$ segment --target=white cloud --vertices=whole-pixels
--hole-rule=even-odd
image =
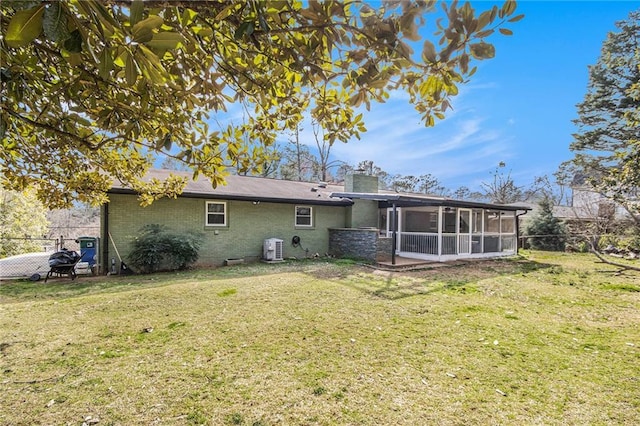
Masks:
[[[373,123],[369,132],[363,135],[362,141],[353,141],[335,146],[333,152],[335,156],[354,164],[363,160],[372,160],[383,169],[392,174],[412,174],[416,175],[430,173],[437,177],[446,185],[446,180],[477,173],[481,170],[494,168],[497,162],[506,158],[508,150],[507,143],[499,130],[488,127],[479,116],[471,111],[460,112],[456,117],[450,117],[438,123],[432,128],[424,127],[419,121],[419,116],[412,119],[407,118],[407,113],[396,114],[393,107],[389,112],[383,111],[366,117],[368,123]]]

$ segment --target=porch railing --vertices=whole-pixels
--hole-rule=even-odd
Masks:
[[[458,250],[458,241],[457,234],[442,234],[442,255],[454,255],[458,253],[457,248]]]
[[[401,232],[399,234],[400,238],[400,242],[399,246],[401,251],[426,254],[438,255],[438,233],[413,233]]]
[[[431,255],[450,255],[476,253],[481,253],[476,249],[469,250],[472,238],[468,235],[464,234],[442,234],[442,250],[439,254],[439,235],[435,233],[398,232],[398,247],[399,251]],[[484,253],[508,251],[515,251],[516,247],[516,235],[501,235],[484,235]],[[479,240],[474,242],[480,244]]]
[[[516,249],[516,242],[517,240],[515,235],[502,235],[502,251],[515,251]]]

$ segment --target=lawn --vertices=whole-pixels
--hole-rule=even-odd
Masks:
[[[640,273],[621,273],[585,254],[527,252],[520,258],[479,262],[408,272],[384,272],[345,262],[319,260],[235,266],[211,270],[147,276],[64,279],[47,282],[1,282],[0,287],[0,424],[197,425],[285,425],[640,424]]]

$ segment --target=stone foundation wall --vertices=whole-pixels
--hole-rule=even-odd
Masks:
[[[329,253],[334,256],[357,259],[370,262],[374,262],[385,256],[390,258],[391,250],[391,238],[380,238],[378,229],[374,228],[333,228],[329,230]]]
[[[391,261],[392,255],[393,239],[390,237],[381,237],[379,236],[377,240],[376,255],[376,261]]]

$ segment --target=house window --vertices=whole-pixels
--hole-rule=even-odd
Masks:
[[[227,223],[226,216],[227,211],[226,206],[226,202],[206,202],[206,226],[226,226]]]
[[[302,227],[313,227],[312,212],[312,207],[304,206],[296,206],[295,211],[295,225]]]

